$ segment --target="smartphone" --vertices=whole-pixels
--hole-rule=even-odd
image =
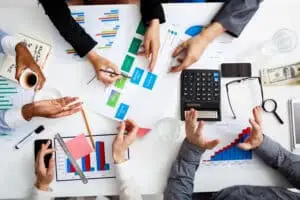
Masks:
[[[222,64],[221,65],[221,69],[222,77],[251,77],[252,72],[251,68],[251,64],[249,63],[224,63]]]
[[[300,151],[300,99],[293,99],[295,100],[290,100],[290,109],[291,125],[291,135],[293,147],[292,146],[293,150],[295,150]]]
[[[50,140],[51,141],[49,146],[48,149],[51,149],[52,147],[52,140],[50,139],[43,139],[41,140],[35,140],[34,144],[35,160],[37,159],[37,156],[40,150],[41,150],[42,144],[48,144],[46,143]],[[52,154],[49,154],[44,157],[44,162],[47,169],[49,166],[49,162],[52,156]]]

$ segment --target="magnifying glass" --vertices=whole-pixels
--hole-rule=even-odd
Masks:
[[[273,99],[268,99],[264,101],[262,105],[263,110],[268,113],[273,113],[279,122],[280,124],[284,124],[283,120],[281,118],[276,111],[277,109],[277,102]]]

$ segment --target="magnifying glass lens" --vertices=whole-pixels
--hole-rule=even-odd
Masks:
[[[265,111],[269,112],[273,112],[276,108],[275,109],[276,106],[274,102],[272,101],[267,101],[264,103],[264,107]]]

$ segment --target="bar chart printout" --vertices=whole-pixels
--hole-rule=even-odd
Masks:
[[[82,158],[77,160],[77,162],[81,169],[87,177],[88,179],[115,178],[115,173],[114,166],[112,158],[112,151],[111,146],[115,135],[95,135],[94,138],[96,142],[96,147],[95,151],[88,155]],[[78,180],[80,179],[74,167],[66,156],[57,142],[55,142],[56,147],[57,145],[56,161],[57,177],[57,181],[61,181]],[[129,158],[129,152],[126,153],[127,158]],[[71,138],[64,138],[66,141]]]
[[[236,137],[234,141],[233,141],[229,144],[225,146],[220,149],[214,150],[214,153],[207,159],[202,160],[202,164],[210,165],[225,164],[229,164],[238,163],[242,164],[244,162],[250,161],[254,158],[253,157],[252,151],[245,151],[239,148],[237,144],[244,142],[247,137],[251,134],[251,130],[250,128],[246,128]]]

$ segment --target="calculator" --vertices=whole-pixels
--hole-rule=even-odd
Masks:
[[[185,112],[193,108],[197,111],[198,116],[198,120],[211,121],[221,121],[221,88],[220,90],[221,81],[220,70],[184,70],[181,75],[181,120],[185,120]]]

